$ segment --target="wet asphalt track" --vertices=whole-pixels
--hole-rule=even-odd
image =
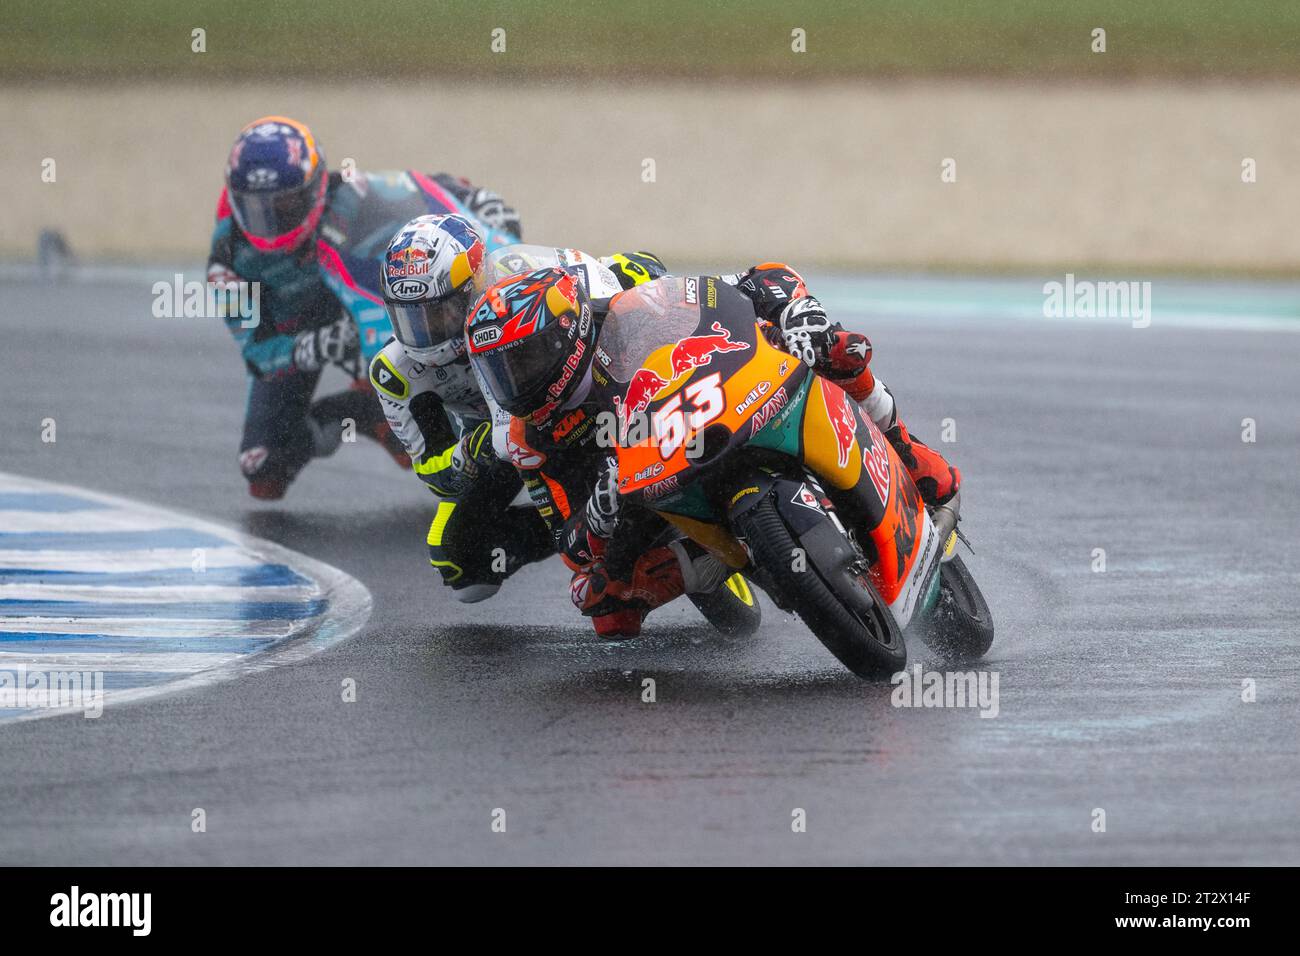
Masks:
[[[933,439],[944,416],[956,419],[958,442],[949,449],[967,477],[965,528],[979,552],[969,561],[996,614],[999,635],[986,665],[1000,673],[1000,716],[981,720],[973,710],[896,710],[888,686],[866,686],[843,671],[798,622],[772,611],[754,639],[719,639],[684,605],[659,612],[636,644],[600,645],[570,609],[559,563],[526,569],[490,604],[466,608],[445,600],[425,562],[426,494],[371,446],[349,447],[310,468],[279,507],[247,499],[234,460],[244,393],[243,371],[226,333],[215,321],[152,319],[148,281],[48,288],[21,280],[0,284],[0,468],[164,504],[246,529],[341,567],[372,589],[376,611],[361,635],[305,662],[199,691],[109,711],[100,720],[62,717],[0,727],[0,862],[8,864],[837,863],[1300,864],[1300,571],[1300,373],[1300,335],[1278,331],[1226,332],[1161,326],[1143,329],[958,312],[936,320],[871,317],[877,364],[916,434]],[[641,678],[657,680],[658,703],[640,703]],[[44,417],[58,420],[57,444],[39,442]],[[1258,420],[1258,443],[1241,442],[1241,419]],[[208,832],[191,833],[192,808],[207,810]],[[791,833],[793,807],[807,810],[808,832]],[[357,680],[359,701],[342,703],[340,681]],[[1257,680],[1258,702],[1240,701],[1242,679]],[[507,833],[489,829],[495,807],[507,810]],[[1107,572],[1089,570],[1097,547],[1107,550]],[[1090,829],[1096,807],[1108,814],[1105,834]]]

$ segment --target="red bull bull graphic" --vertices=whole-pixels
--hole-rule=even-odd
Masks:
[[[715,321],[711,327],[714,334],[691,336],[679,340],[672,346],[667,363],[671,377],[667,378],[650,368],[641,367],[633,375],[622,399],[614,399],[620,422],[620,442],[626,442],[629,426],[637,415],[645,411],[660,392],[681,377],[710,364],[714,354],[747,350],[751,347],[745,342],[732,340],[730,331]]]
[[[649,369],[642,367],[635,372],[622,399],[615,395],[613,401],[619,418],[620,432],[620,442],[626,441],[629,425],[634,417],[646,411],[656,395],[670,384],[670,380],[663,377]]]
[[[670,366],[674,380],[692,369],[710,364],[714,353],[746,350],[751,347],[745,342],[733,342],[730,337],[730,331],[715,321],[711,327],[715,334],[709,335],[692,336],[679,340],[670,353]]]

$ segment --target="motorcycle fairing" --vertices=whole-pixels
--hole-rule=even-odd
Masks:
[[[789,420],[792,392],[809,376],[806,367],[794,357],[770,345],[761,333],[751,302],[740,292],[712,277],[668,277],[624,292],[613,300],[597,345],[598,373],[594,377],[618,416],[620,494],[637,495],[676,477],[683,487],[695,481],[698,472],[732,448],[745,444],[772,419]]]
[[[870,571],[875,585],[903,628],[918,602],[921,579],[930,573],[939,544],[929,515],[910,475],[875,423],[838,385],[820,377],[804,408],[802,461],[828,486],[832,499],[851,518],[853,527],[865,528],[875,552]]]

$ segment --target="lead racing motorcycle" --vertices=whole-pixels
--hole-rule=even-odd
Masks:
[[[871,418],[837,386],[767,341],[748,297],[712,277],[666,277],[619,294],[610,303],[597,346],[593,376],[617,452],[620,494],[635,504],[655,511],[737,571],[745,571],[784,610],[796,612],[818,639],[852,672],[866,679],[881,679],[906,667],[905,634],[915,633],[951,655],[972,658],[985,654],[993,640],[993,616],[957,551],[960,496],[928,509],[901,461]]]

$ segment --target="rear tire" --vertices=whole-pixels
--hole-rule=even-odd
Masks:
[[[756,632],[761,624],[761,613],[755,592],[741,573],[737,571],[713,592],[687,595],[691,601],[710,624],[723,635],[745,637]]]
[[[853,673],[865,679],[884,679],[906,666],[906,647],[893,616],[866,575],[854,574],[846,558],[851,544],[826,518],[825,521],[843,547],[837,555],[824,548],[808,547],[813,533],[805,534],[797,544],[771,495],[735,520],[736,529],[746,541],[755,563],[779,589],[787,605],[792,607],[819,640]],[[795,547],[805,548],[805,570],[793,570]]]
[[[926,622],[927,632],[926,642],[937,653],[954,660],[968,660],[982,657],[989,649],[994,639],[994,625],[991,612],[972,576],[959,556],[955,556],[940,566],[940,595],[936,607]]]

